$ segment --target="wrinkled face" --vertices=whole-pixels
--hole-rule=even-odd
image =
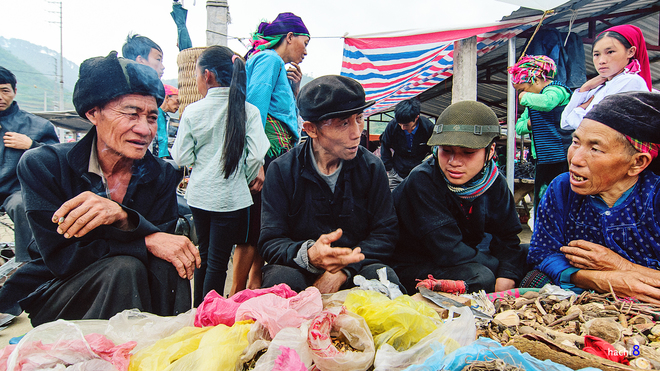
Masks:
[[[613,129],[594,120],[584,119],[573,135],[573,141],[568,150],[568,156],[571,189],[575,192],[582,195],[590,195],[603,194],[613,189],[617,183],[624,180],[631,164],[631,157],[626,149],[625,144],[618,139],[618,133]]]
[[[412,133],[416,126],[417,120],[419,117],[418,115],[417,118],[413,121],[406,123],[398,123],[401,129],[409,133]]]
[[[87,112],[87,118],[97,127],[97,144],[99,158],[109,155],[117,155],[135,160],[143,158],[157,130],[158,107],[153,96],[132,94],[119,97],[109,102],[102,108],[94,108]]]
[[[154,48],[152,48],[148,56],[148,59],[146,60],[140,56],[137,57],[136,60],[139,63],[152,67],[158,74],[159,78],[162,78],[165,68],[162,62],[163,58],[163,53]]]
[[[16,93],[12,87],[8,82],[7,84],[0,84],[0,112],[5,110],[10,107],[16,95]]]
[[[345,118],[334,118],[321,122],[319,125],[311,124],[313,128],[307,132],[323,150],[327,154],[333,159],[351,160],[356,156],[360,142],[360,137],[364,127],[364,121],[362,113],[358,113]]]
[[[605,36],[594,45],[593,50],[593,63],[600,76],[607,78],[609,80],[623,71],[624,67],[629,63],[629,59],[633,57],[636,49],[634,46],[628,49],[618,40],[612,37]]]
[[[291,44],[289,44],[288,54],[288,60],[284,61],[287,63],[293,62],[297,63],[301,63],[307,54],[306,48],[309,42],[310,38],[307,36],[299,35],[301,36],[295,36],[294,34]]]
[[[177,95],[168,95],[170,96],[166,96],[163,106],[165,106],[163,111],[175,113],[178,110],[180,105],[179,96]]]
[[[438,151],[438,163],[441,169],[451,184],[456,185],[462,185],[466,183],[476,176],[484,168],[485,160],[486,148],[474,149],[456,146],[439,146]],[[494,143],[489,149],[494,152]]]

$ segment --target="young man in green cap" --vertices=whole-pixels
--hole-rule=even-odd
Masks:
[[[520,245],[518,234],[522,229],[516,212],[512,193],[508,188],[505,180],[498,172],[493,157],[495,153],[495,139],[499,137],[500,127],[495,113],[483,103],[471,101],[453,103],[438,118],[428,145],[434,146],[434,155],[413,170],[409,175],[393,192],[401,233],[396,249],[391,261],[402,283],[410,293],[415,290],[416,281],[426,279],[429,274],[436,279],[463,280],[469,292],[484,290],[488,292],[511,289],[522,278],[526,252]],[[481,251],[477,246],[484,240],[486,232],[492,236],[488,251]]]

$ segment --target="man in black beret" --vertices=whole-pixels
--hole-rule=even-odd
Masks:
[[[528,261],[558,285],[579,292],[585,289],[606,292],[613,290],[616,295],[635,298],[660,305],[660,178],[648,169],[660,149],[660,94],[645,92],[628,92],[608,96],[589,112],[573,135],[573,142],[568,151],[569,172],[561,175],[552,182],[540,204],[538,221],[530,245]]]
[[[79,115],[90,120],[94,126],[81,141],[37,148],[26,153],[18,164],[18,176],[21,183],[26,212],[36,243],[30,245],[29,252],[32,260],[13,274],[0,291],[0,312],[18,315],[23,310],[28,311],[33,326],[58,319],[109,318],[121,310],[135,308],[161,315],[173,315],[188,310],[191,305],[190,279],[200,260],[196,247],[185,237],[173,235],[177,218],[176,187],[178,181],[175,169],[164,161],[154,158],[146,149],[156,133],[158,109],[164,98],[164,90],[155,70],[118,56],[112,51],[108,56],[88,59],[81,64],[79,78],[74,90],[73,102]]]
[[[378,279],[377,270],[385,267],[389,282],[399,285],[398,279],[393,270],[382,263],[393,251],[398,234],[397,219],[389,189],[387,175],[382,162],[359,144],[364,122],[362,111],[375,102],[365,102],[365,94],[361,85],[351,78],[331,75],[317,78],[303,87],[298,97],[298,105],[309,140],[293,149],[273,162],[267,172],[262,195],[262,223],[259,246],[262,255],[269,264],[264,267],[263,287],[285,283],[298,292],[314,284],[323,294],[354,286],[353,277],[358,274],[368,279]]]

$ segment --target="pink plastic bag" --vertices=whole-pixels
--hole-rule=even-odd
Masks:
[[[321,312],[323,308],[321,295],[317,288],[312,286],[303,291],[296,296],[287,299],[273,294],[267,294],[253,298],[241,304],[236,313],[235,321],[252,320],[259,322],[267,328],[272,339],[282,328],[289,327],[299,327],[304,321],[312,319]]]
[[[280,284],[269,288],[253,290],[248,289],[237,293],[228,299],[221,296],[214,290],[208,293],[203,302],[198,308],[196,313],[194,325],[197,327],[214,326],[220,324],[224,324],[231,327],[236,322],[236,312],[242,303],[250,299],[267,294],[273,294],[278,297],[287,298],[296,296],[296,292],[290,289],[288,285],[284,284]]]
[[[73,365],[86,362],[95,359],[100,359],[112,363],[117,370],[128,370],[131,350],[135,347],[136,342],[129,342],[116,346],[113,342],[102,335],[94,333],[84,336],[77,324],[63,320],[43,324],[32,330],[16,345],[7,346],[0,355],[0,371],[49,369],[59,365]]]
[[[323,311],[313,320],[309,329],[308,343],[312,352],[315,368],[322,371],[366,370],[372,365],[375,355],[375,348],[374,341],[368,326],[363,318],[353,313],[347,311],[342,306]],[[332,335],[353,347],[357,351],[339,351],[332,342]]]
[[[275,361],[275,365],[272,371],[307,371],[307,368],[300,358],[296,351],[292,349],[285,346],[280,346],[281,354],[277,357]]]

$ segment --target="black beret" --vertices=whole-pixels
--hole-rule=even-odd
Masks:
[[[298,99],[298,107],[302,118],[307,121],[316,122],[331,118],[342,117],[362,112],[366,108],[374,104],[374,101],[365,102],[365,93],[363,88],[360,83],[353,79],[348,77],[336,75],[327,75],[315,79],[305,85],[301,90]]]
[[[597,104],[586,114],[584,118],[593,120],[608,126],[617,131],[634,139],[645,142],[660,144],[660,94],[651,92],[625,92],[607,96]]]
[[[73,103],[77,112],[81,117],[86,118],[86,112],[95,107],[103,105],[113,99],[123,95],[132,94],[140,94],[154,96],[159,107],[165,98],[165,91],[156,71],[150,67],[125,58],[117,58],[117,51],[113,51],[105,57],[96,57],[85,60],[81,65],[79,71],[79,78],[75,86],[73,94]]]

